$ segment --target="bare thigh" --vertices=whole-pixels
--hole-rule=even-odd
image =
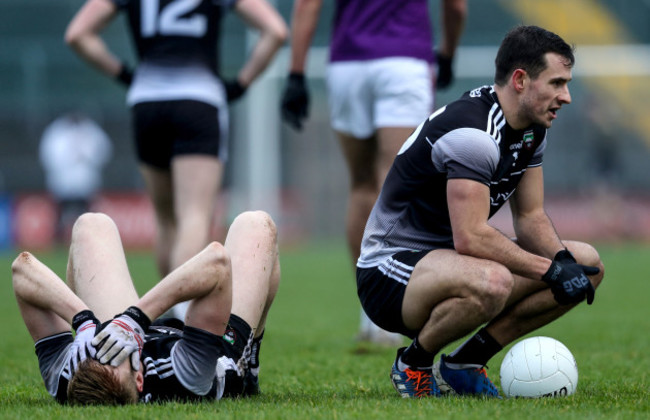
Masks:
[[[138,296],[131,279],[118,230],[114,222],[106,215],[99,213],[86,213],[79,218],[73,228],[67,272],[67,282],[75,293],[82,299],[101,321],[106,321],[137,302]]]
[[[461,255],[453,250],[439,249],[430,252],[416,264],[411,277],[406,288],[402,310],[403,320],[407,327],[416,330],[420,329],[430,318],[435,307],[444,301],[448,301],[452,299],[471,299],[479,305],[489,306],[494,303],[495,297],[508,295],[512,289],[513,281],[511,273],[503,266],[492,261]],[[487,313],[495,308],[485,307]]]

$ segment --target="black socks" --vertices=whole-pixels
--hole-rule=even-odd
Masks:
[[[409,347],[407,347],[400,357],[401,362],[412,367],[421,368],[430,368],[433,364],[433,360],[436,353],[429,352],[423,348],[416,337]]]
[[[445,358],[445,363],[462,364],[475,364],[485,366],[488,360],[491,358],[503,348],[483,327],[475,335],[470,338],[458,348]]]

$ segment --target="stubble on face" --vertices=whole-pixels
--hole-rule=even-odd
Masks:
[[[567,85],[571,79],[571,66],[566,58],[554,53],[546,53],[547,68],[541,72],[536,79],[529,79],[529,84],[520,101],[520,105],[518,114],[523,121],[527,121],[531,124],[538,124],[550,129],[554,119],[557,118],[557,113],[563,105],[571,102],[571,100]]]

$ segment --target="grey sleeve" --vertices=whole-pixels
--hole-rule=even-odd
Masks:
[[[449,132],[437,140],[433,145],[431,153],[431,158],[437,170],[447,174],[447,178],[468,178],[488,185],[498,165],[500,153],[496,140],[484,131],[467,127],[454,130]]]
[[[70,378],[69,365],[69,349],[73,342],[73,338],[71,332],[66,332],[46,337],[39,340],[35,343],[35,350],[38,360],[41,375],[48,393],[58,401],[62,403],[67,399],[67,385]]]

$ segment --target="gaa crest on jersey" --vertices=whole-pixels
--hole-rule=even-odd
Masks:
[[[234,345],[236,338],[236,334],[233,328],[228,328],[224,334],[223,337],[224,340],[232,345]]]
[[[525,149],[531,149],[534,143],[534,134],[532,130],[531,130],[524,132],[523,139],[523,144]]]

